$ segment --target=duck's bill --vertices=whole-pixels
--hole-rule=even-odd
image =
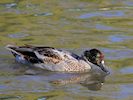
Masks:
[[[107,69],[107,67],[103,64],[101,63],[99,66],[105,73],[110,74],[110,73]]]

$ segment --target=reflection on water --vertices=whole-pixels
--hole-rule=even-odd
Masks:
[[[132,15],[133,5],[133,1],[131,0],[76,0],[27,0],[0,0],[0,70],[0,100],[45,100],[49,99],[56,100],[118,100],[132,100],[133,96],[133,57],[133,19]],[[13,56],[9,52],[5,50],[4,46],[8,44],[15,44],[19,45],[28,44],[40,45],[51,46],[66,49],[76,53],[80,55],[84,49],[97,48],[104,52],[105,56],[105,63],[109,67],[111,74],[105,77],[96,73],[98,72],[79,74],[69,73],[59,73],[43,71],[39,69],[29,69],[29,66],[21,65],[15,62]]]
[[[82,19],[88,18],[97,17],[99,16],[102,17],[120,17],[125,15],[126,14],[122,11],[105,11],[103,12],[95,12],[84,14],[78,17]]]
[[[53,84],[60,85],[64,85],[78,83],[82,85],[83,86],[84,86],[90,90],[96,90],[94,91],[99,90],[100,90],[104,82],[105,76],[99,75],[101,76],[91,73],[87,73],[85,74],[71,74],[70,78],[67,77],[67,79],[62,78],[64,79],[52,80],[51,83]]]
[[[99,24],[96,24],[96,29],[105,30],[113,30],[113,28],[112,27]]]
[[[15,3],[11,3],[9,4],[5,4],[6,8],[10,8],[15,7],[18,5]]]
[[[133,67],[125,67],[127,68],[123,68],[119,71],[123,74],[133,74]]]
[[[120,59],[132,58],[133,56],[133,50],[131,49],[113,49],[103,48],[103,50],[106,54],[106,58],[109,59],[115,60]]]
[[[54,13],[46,12],[44,13],[34,14],[34,16],[52,16],[53,14]]]
[[[121,100],[123,98],[127,98],[129,94],[130,95],[133,95],[133,91],[132,93],[133,88],[133,84],[129,84],[127,85],[121,85],[120,88],[121,88],[121,92],[118,94],[121,96]]]
[[[129,36],[119,35],[111,35],[110,37],[109,35],[109,40],[112,42],[123,42],[124,41],[133,39],[133,36]]]
[[[7,3],[3,4],[0,4],[0,6],[3,6],[7,8],[12,8],[17,6],[17,3]]]
[[[8,37],[13,38],[23,38],[29,36],[29,34],[21,33],[16,33],[12,34],[9,34]]]
[[[133,6],[133,2],[131,1],[124,1],[125,4],[129,6]]]
[[[8,96],[4,97],[0,97],[0,100],[21,100],[22,98],[18,96]]]
[[[93,73],[80,74],[68,73],[60,73],[50,72],[39,70],[30,70],[34,72],[30,73],[31,74],[27,73],[27,69],[23,70],[23,72],[21,68],[17,69],[19,68],[16,69],[20,71],[18,72],[21,73],[21,76],[17,76],[13,77],[11,76],[6,79],[2,79],[4,78],[0,77],[0,80],[3,81],[1,86],[0,84],[0,93],[9,92],[14,91],[12,90],[27,91],[32,91],[37,92],[41,91],[45,92],[51,90],[52,90],[58,87],[58,88],[62,88],[66,86],[67,85],[74,84],[78,84],[87,87],[87,89],[92,90],[100,90],[104,82],[104,80],[105,76],[93,74]],[[25,74],[27,75],[24,75]]]

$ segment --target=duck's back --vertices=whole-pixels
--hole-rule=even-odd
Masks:
[[[26,61],[35,66],[41,68],[52,71],[62,71],[73,72],[71,71],[78,72],[84,72],[90,70],[90,66],[82,59],[77,55],[73,53],[68,52],[68,51],[56,49],[52,47],[44,47],[40,46],[42,47],[32,46],[23,46],[19,47],[13,46],[8,46],[8,49],[11,50],[11,51],[15,57],[23,58],[24,61]],[[21,63],[21,60],[20,61]]]
[[[40,64],[36,64],[36,65],[49,70],[55,71],[76,72],[83,72],[88,71],[90,70],[90,66],[79,56],[73,53],[68,52],[68,51],[48,48],[47,50],[43,50],[39,53],[40,52],[35,52],[38,57],[38,58],[43,59],[44,63]]]

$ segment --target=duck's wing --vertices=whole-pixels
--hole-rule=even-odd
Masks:
[[[32,52],[33,55],[31,56],[35,56],[33,53],[33,49],[29,47],[25,46],[19,46],[11,45],[7,45],[6,48],[7,49],[12,52],[14,56],[17,55],[21,55],[19,56],[24,55],[29,55],[30,56]]]
[[[7,45],[6,48],[12,52],[15,57],[17,55],[22,56],[27,60],[32,63],[54,63],[54,64],[58,63],[62,61],[71,60],[75,60],[80,56],[78,56],[75,54],[71,53],[67,51],[61,50],[56,49],[52,47],[36,46],[29,45],[21,46],[17,47],[19,46],[10,45]]]
[[[13,55],[17,58],[17,57],[21,58],[20,61],[21,63],[21,60],[25,60],[31,63],[40,63],[44,62],[42,61],[41,60],[37,58],[36,54],[34,52],[34,47],[28,46],[27,45],[23,46],[7,45],[6,48],[7,49],[12,52]]]
[[[42,48],[44,47],[38,47],[40,48],[36,47],[34,52],[36,56],[40,59],[44,61],[44,63],[54,63],[55,64],[63,61],[74,60],[78,60],[76,59],[80,56],[77,56],[77,55],[64,50],[61,50],[50,47],[46,47]]]

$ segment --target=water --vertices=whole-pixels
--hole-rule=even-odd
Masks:
[[[95,12],[91,13],[84,14],[80,16],[78,17],[82,19],[83,19],[95,17],[100,17],[98,16],[103,17],[120,17],[125,15],[123,11],[118,11],[114,10],[116,11],[107,11],[101,12],[103,11],[99,12],[97,12],[93,13]]]
[[[133,45],[132,47],[133,39],[133,17],[132,19],[133,1],[131,0],[125,0],[127,1],[119,0],[64,0],[0,0],[0,70],[0,100],[66,100],[91,100],[89,99],[98,100],[132,100],[133,96]],[[68,50],[76,53],[80,55],[86,49],[95,48],[99,48],[105,55],[105,62],[108,67],[111,74],[105,77],[95,73],[86,73],[82,74],[70,73],[59,73],[43,71],[39,69],[32,68],[32,69],[25,65],[18,64],[14,59],[10,52],[9,52],[3,47],[8,44],[14,44],[18,45],[29,44],[51,46]]]

